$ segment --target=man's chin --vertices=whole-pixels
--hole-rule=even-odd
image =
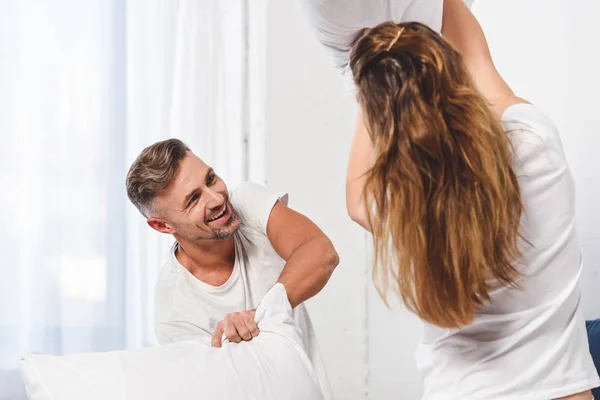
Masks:
[[[239,220],[233,218],[228,221],[226,226],[221,229],[213,231],[213,238],[216,240],[224,240],[229,238],[235,234],[239,230],[240,226]]]
[[[230,231],[231,230],[224,231],[214,232],[212,238],[214,240],[225,240],[230,238],[237,232],[237,228],[236,230]]]

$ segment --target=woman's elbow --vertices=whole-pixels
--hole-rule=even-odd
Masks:
[[[364,206],[352,206],[348,202],[347,207],[347,213],[351,220],[359,225],[369,232],[371,231],[366,213]]]
[[[359,208],[348,203],[346,209],[347,209],[347,213],[351,220],[355,222],[359,222],[362,218],[362,214],[364,214]]]
[[[347,187],[346,192],[346,210],[348,215],[352,220],[356,222],[362,218],[362,214],[364,214],[364,208],[361,204],[360,197],[355,195],[348,189],[351,189]]]

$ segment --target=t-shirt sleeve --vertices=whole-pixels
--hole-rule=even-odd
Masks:
[[[231,201],[233,209],[238,215],[243,223],[257,230],[266,236],[267,234],[267,226],[270,214],[277,201],[280,201],[287,205],[288,197],[287,193],[276,193],[272,192],[263,186],[252,182],[244,182],[236,187],[231,193]]]

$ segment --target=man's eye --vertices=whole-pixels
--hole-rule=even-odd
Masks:
[[[216,181],[216,177],[213,173],[213,175],[210,175],[207,180],[207,184],[209,185],[213,183],[214,183],[215,179]]]
[[[189,201],[188,206],[188,207],[190,206],[198,199],[199,195],[197,194],[193,194]]]

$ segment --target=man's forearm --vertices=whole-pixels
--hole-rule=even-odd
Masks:
[[[286,289],[289,301],[293,308],[319,293],[328,281],[339,261],[338,255],[329,239],[325,237],[316,237],[303,244],[296,248],[288,259],[278,281],[283,284]]]

